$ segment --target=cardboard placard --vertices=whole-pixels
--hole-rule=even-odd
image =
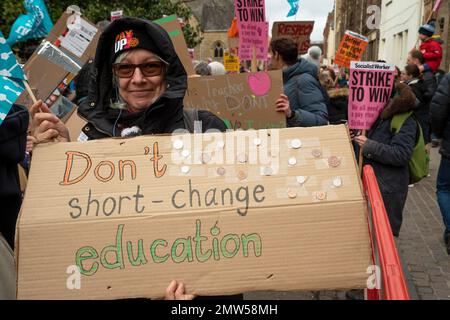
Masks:
[[[314,26],[314,21],[285,21],[281,22],[274,22],[272,30],[272,39],[283,38],[289,38],[296,42],[298,47],[298,51],[299,55],[307,53],[310,46],[310,37],[312,33]]]
[[[182,63],[188,75],[188,76],[196,74],[193,65],[192,60],[189,54],[186,42],[184,38],[183,32],[181,28],[180,23],[176,15],[173,15],[153,21],[158,24],[166,30],[171,38],[176,52]]]
[[[393,87],[395,76],[395,67],[389,64],[372,62],[352,62],[350,70],[349,91],[349,101],[348,110],[349,128],[354,129],[369,130],[372,126],[390,99]]]
[[[207,110],[213,113],[224,121],[228,128],[233,129],[251,129],[281,128],[286,127],[286,121],[284,113],[275,112],[275,104],[283,90],[282,74],[279,70],[269,72],[249,73],[220,76],[213,76],[193,78],[188,79],[188,88],[184,103],[185,107]]]
[[[224,66],[226,71],[229,72],[239,72],[240,70],[240,59],[236,56],[228,52],[224,52]]]
[[[188,292],[200,295],[220,295],[262,290],[279,291],[365,288],[367,284],[367,267],[372,264],[365,202],[347,129],[344,125],[317,128],[296,128],[170,136],[148,136],[129,139],[111,139],[74,143],[62,143],[39,145],[34,152],[28,187],[19,219],[17,233],[18,299],[111,299],[144,297],[157,298],[163,296],[170,281],[176,279],[185,283]],[[248,151],[246,161],[242,161],[242,153]]]
[[[367,38],[359,34],[347,30],[344,36],[336,53],[335,62],[336,65],[346,68],[350,68],[351,61],[360,61],[369,42]]]
[[[60,65],[69,61],[76,62],[81,68],[90,58],[94,56],[99,36],[99,32],[93,33],[97,28],[83,17],[77,17],[74,21],[80,21],[79,28],[73,27],[69,18],[73,19],[73,15],[64,12],[44,41],[59,49],[57,55],[53,57],[57,60],[53,60],[45,50],[39,53],[37,49],[24,66],[23,70],[34,93],[37,98],[45,101],[66,78],[75,76],[67,70],[69,68]],[[24,106],[31,107],[32,99],[25,90],[18,99],[16,103]],[[72,50],[78,54],[82,53],[81,57],[76,56],[73,52],[64,48],[63,43],[68,49],[72,43],[76,48]],[[64,33],[67,38],[63,41],[60,39]],[[71,30],[67,27],[71,24]],[[78,44],[83,46],[78,48]],[[62,55],[67,55],[63,59]]]
[[[111,11],[110,16],[110,20],[111,22],[115,20],[119,19],[123,17],[123,10],[118,10],[116,11]]]

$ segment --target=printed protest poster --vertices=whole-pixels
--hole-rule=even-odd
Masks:
[[[184,104],[186,108],[192,108],[210,111],[223,120],[229,129],[253,129],[282,128],[286,127],[285,114],[275,111],[275,104],[283,90],[282,72],[278,69],[277,71],[254,73],[232,74],[221,76],[212,76],[188,79],[188,89],[185,97]]]
[[[110,21],[113,22],[111,21],[117,20],[123,17],[123,10],[117,10],[115,11],[111,11],[110,16]]]
[[[372,263],[365,202],[346,126],[329,126],[318,128],[303,128],[256,130],[163,136],[145,136],[129,139],[104,139],[79,143],[55,143],[36,146],[27,189],[18,224],[16,251],[19,299],[88,299],[159,298],[173,279],[185,282],[189,293],[201,295],[223,295],[254,291],[311,291],[362,288],[367,286],[367,269]]]
[[[356,33],[347,30],[344,36],[336,53],[335,62],[339,67],[349,68],[351,61],[360,61],[362,57],[368,43],[368,39],[365,37]]]
[[[235,16],[238,20],[238,24],[242,23],[259,22],[266,22],[265,5],[265,0],[255,0],[251,1],[245,0],[235,0]]]
[[[193,67],[191,56],[190,56],[180,23],[176,15],[172,15],[154,21],[166,30],[171,38],[176,52],[182,63],[188,75],[194,75],[196,74]]]
[[[349,128],[356,129],[366,130],[370,129],[383,109],[389,101],[394,86],[395,70],[395,66],[383,63],[367,62],[352,62],[350,70],[348,115],[349,121]]]
[[[225,52],[224,53],[224,66],[226,71],[229,72],[239,72],[240,70],[240,59],[236,56],[227,51]]]
[[[239,40],[239,58],[242,60],[253,60],[253,47],[256,51],[256,59],[266,61],[268,58],[268,30],[269,26],[268,22],[254,22],[249,23],[240,23]]]
[[[289,38],[296,42],[298,47],[298,51],[299,55],[307,53],[310,46],[310,37],[313,31],[314,25],[314,21],[295,21],[293,22],[284,21],[280,22],[274,22],[272,30],[272,39],[283,38]]]

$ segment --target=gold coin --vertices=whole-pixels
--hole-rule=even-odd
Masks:
[[[295,199],[297,196],[297,192],[293,190],[289,189],[288,188],[287,194],[290,199]]]
[[[316,199],[321,201],[326,199],[327,194],[325,194],[327,193],[322,191],[320,192],[316,192]]]
[[[314,149],[312,152],[313,157],[316,158],[320,158],[322,155],[322,151],[318,149]]]
[[[328,163],[330,167],[334,167],[335,168],[339,166],[340,166],[341,162],[341,161],[338,157],[334,156],[332,156],[328,158]]]
[[[226,172],[226,169],[222,167],[219,167],[217,170],[217,174],[221,176],[224,176]]]
[[[247,177],[247,174],[243,171],[239,171],[238,174],[238,179],[242,181],[243,179],[244,181]]]

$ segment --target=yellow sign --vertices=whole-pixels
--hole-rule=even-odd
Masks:
[[[225,52],[224,55],[224,65],[227,72],[239,72],[240,68],[240,61],[238,57],[230,54],[231,53]]]

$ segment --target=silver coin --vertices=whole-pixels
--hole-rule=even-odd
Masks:
[[[217,168],[217,174],[220,176],[224,176],[226,173],[226,169],[222,167],[218,167],[220,168]]]
[[[254,145],[259,146],[263,143],[262,142],[261,139],[257,138],[256,137],[253,141]]]
[[[181,154],[184,158],[188,158],[190,155],[190,154],[189,150],[185,150],[187,149],[183,150]]]
[[[181,172],[182,174],[186,174],[190,172],[190,170],[191,170],[189,166],[182,166],[181,168]]]
[[[296,177],[297,183],[300,183],[298,184],[302,185],[307,181],[307,177],[303,176],[298,176]]]
[[[336,177],[333,181],[333,186],[335,186],[337,188],[341,187],[343,184],[342,179],[340,177]]]
[[[301,148],[302,144],[301,140],[299,139],[293,139],[290,144],[293,149],[297,149]]]
[[[181,150],[184,146],[184,144],[182,140],[175,140],[173,143],[173,148],[177,150]]]
[[[239,154],[237,157],[238,162],[241,163],[245,163],[249,160],[248,159],[246,154]]]
[[[291,165],[291,167],[296,165],[297,163],[297,159],[294,157],[290,157],[292,158],[289,158],[288,163],[290,167]]]

